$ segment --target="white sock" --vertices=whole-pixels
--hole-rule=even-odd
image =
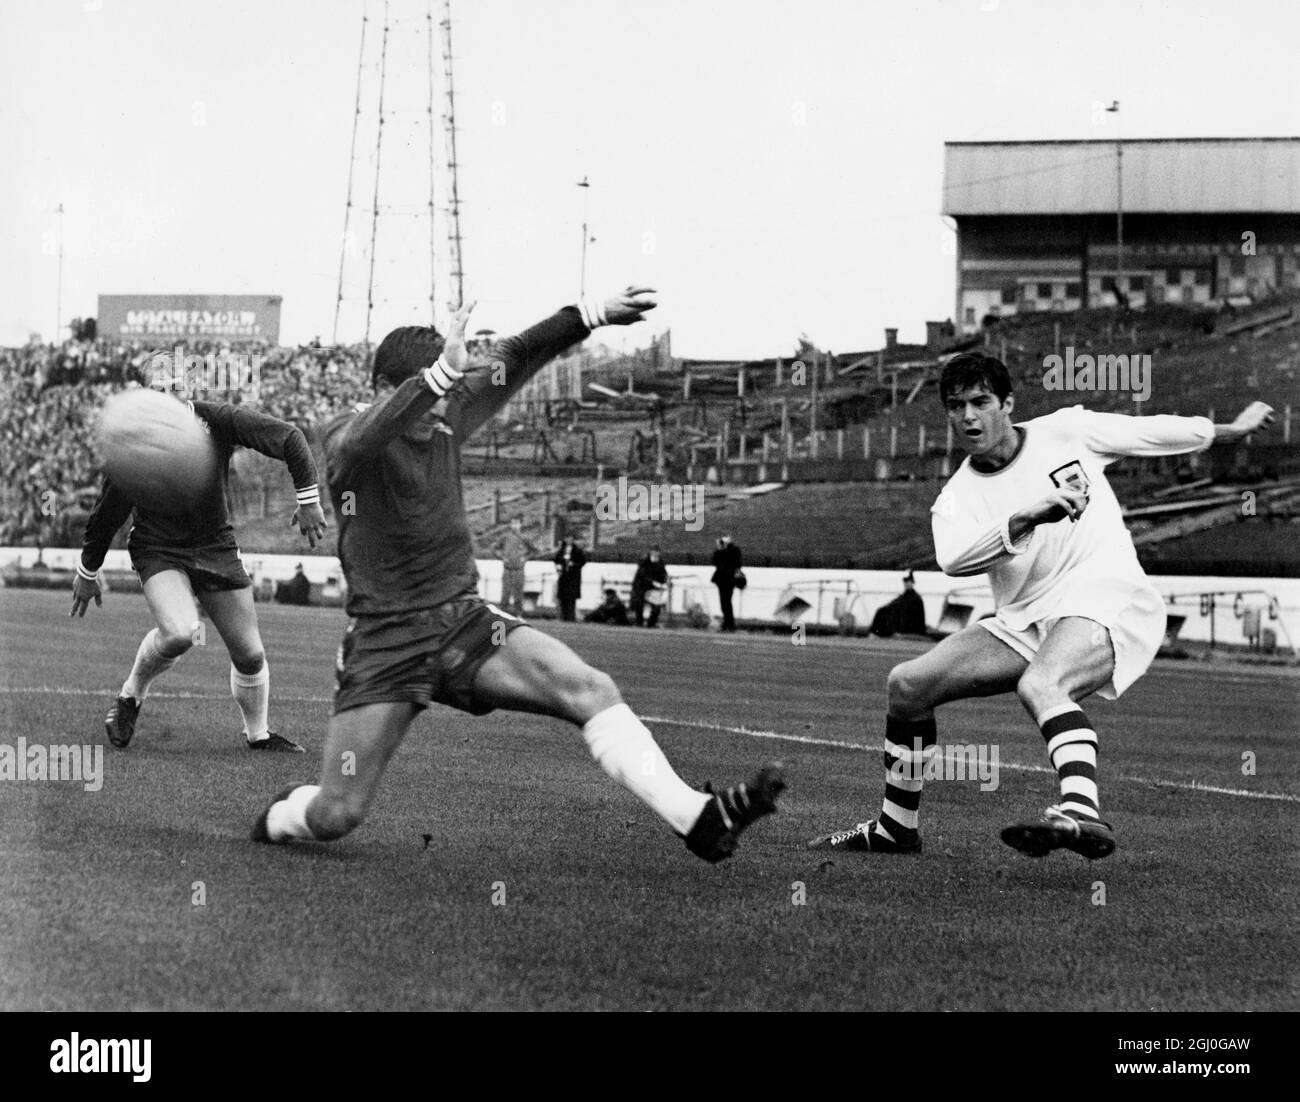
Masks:
[[[314,836],[306,821],[307,807],[320,791],[320,787],[316,785],[301,785],[291,791],[288,796],[272,805],[267,816],[267,829],[270,840],[274,842],[296,839],[311,840]]]
[[[147,696],[150,686],[154,679],[174,665],[177,657],[166,657],[159,648],[158,639],[158,629],[154,628],[146,634],[140,644],[131,671],[120,692],[120,696],[133,698],[139,703],[143,703]]]
[[[242,714],[246,739],[251,742],[264,740],[268,733],[269,665],[265,660],[259,673],[249,675],[241,673],[232,665],[230,671],[230,685],[232,694]]]
[[[711,797],[686,785],[674,771],[650,732],[625,703],[620,703],[597,714],[582,727],[582,734],[593,756],[605,772],[644,802],[680,834],[687,834]]]

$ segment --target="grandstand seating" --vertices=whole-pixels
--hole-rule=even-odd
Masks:
[[[716,463],[715,439],[724,422],[732,427],[724,481],[755,481],[764,431],[774,442],[784,409],[794,445],[789,477],[808,480],[755,500],[729,501],[723,487],[711,488],[701,531],[689,533],[681,521],[605,523],[596,554],[631,561],[657,542],[670,562],[707,564],[717,535],[729,531],[754,565],[834,568],[932,567],[928,515],[944,460],[947,431],[935,388],[936,370],[920,348],[898,348],[886,356],[883,375],[871,365],[843,374],[844,358],[819,374],[820,445],[812,458],[810,388],[792,386],[787,368],[780,387],[763,364],[750,365],[744,399],[721,377],[695,379],[690,400],[683,400],[679,381],[655,362],[606,377],[614,388],[661,395],[666,481],[701,480]],[[1110,310],[1027,314],[1005,320],[985,332],[985,348],[1006,358],[1016,385],[1017,415],[1026,419],[1075,403],[1126,413],[1214,413],[1224,421],[1256,397],[1281,406],[1297,393],[1300,353],[1300,297],[1291,295],[1238,318],[1164,306],[1122,315]],[[1,542],[76,544],[98,481],[91,441],[95,412],[107,394],[137,374],[146,354],[139,347],[73,343],[0,350]],[[466,448],[466,501],[476,538],[488,548],[515,515],[538,548],[550,546],[557,516],[575,535],[588,536],[598,475],[610,482],[623,472],[652,481],[654,448],[633,448],[634,433],[647,433],[653,421],[643,402],[611,400],[594,420],[577,403],[565,408],[568,424],[488,428]],[[364,349],[266,348],[258,407],[300,424],[314,440],[314,426],[369,395]],[[1296,573],[1296,525],[1288,513],[1248,525],[1231,524],[1142,548],[1143,559],[1162,572]],[[1120,499],[1134,505],[1177,483],[1215,478],[1238,487],[1300,472],[1300,447],[1291,443],[1153,462],[1127,461],[1110,468]],[[250,551],[304,553],[299,541],[280,519],[292,512],[290,485],[281,464],[243,454],[235,462],[230,494],[243,544]],[[1043,359],[1058,347],[1062,350],[1151,354],[1153,374],[1151,400],[1138,405],[1128,394],[1051,392],[1042,387]],[[899,459],[880,482],[879,458],[888,454],[892,430]],[[538,428],[545,429],[550,450],[543,467],[535,463]],[[889,368],[905,359],[906,386],[890,387]],[[862,429],[871,431],[871,460],[862,459]],[[762,477],[781,477],[776,450]],[[835,430],[844,431],[844,461],[836,460]],[[742,432],[748,466],[739,468],[737,457]],[[494,523],[492,503],[498,493],[504,507]]]

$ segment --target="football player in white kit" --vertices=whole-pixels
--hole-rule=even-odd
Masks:
[[[1115,700],[1145,672],[1164,638],[1165,603],[1142,570],[1104,468],[1119,458],[1182,454],[1241,439],[1272,424],[1274,411],[1262,402],[1251,403],[1230,425],[1214,425],[1207,417],[1133,416],[1092,412],[1077,406],[1014,425],[1010,375],[1001,360],[970,352],[949,361],[941,375],[939,392],[955,434],[968,455],[931,508],[937,562],[946,574],[959,577],[989,574],[996,613],[950,636],[925,654],[894,667],[887,680],[884,807],[877,818],[813,839],[811,848],[910,854],[921,850],[918,814],[923,778],[937,741],[934,708],[949,701],[1015,691],[1044,736],[1050,761],[1058,774],[1062,799],[1037,819],[1003,829],[1004,842],[1034,857],[1064,847],[1092,859],[1108,856],[1115,847],[1114,831],[1101,817],[1097,781],[1097,734],[1079,702],[1093,693]]]

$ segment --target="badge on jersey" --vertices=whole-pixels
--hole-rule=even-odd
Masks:
[[[1074,460],[1050,472],[1050,477],[1055,487],[1087,494],[1090,490],[1090,483],[1080,461]]]

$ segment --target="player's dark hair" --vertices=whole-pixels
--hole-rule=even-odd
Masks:
[[[430,326],[407,326],[395,329],[386,335],[375,352],[371,375],[372,385],[377,387],[381,378],[386,378],[395,384],[399,384],[416,373],[434,364],[442,352],[446,339]]]
[[[939,382],[940,401],[946,402],[950,394],[981,386],[996,396],[999,402],[1005,401],[1012,389],[1010,375],[1004,363],[997,358],[978,353],[961,353],[943,366]]]

